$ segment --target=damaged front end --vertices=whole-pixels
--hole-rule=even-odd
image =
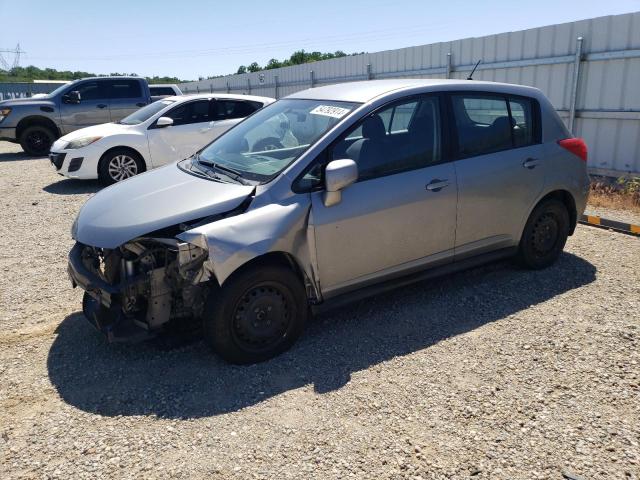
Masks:
[[[135,341],[148,339],[170,325],[178,324],[184,327],[194,324],[193,320],[201,316],[213,273],[208,262],[208,252],[200,247],[171,238],[143,238],[133,240],[113,249],[93,247],[77,242],[69,254],[68,274],[74,287],[79,286],[86,291],[83,301],[83,311],[87,319],[112,342]]]

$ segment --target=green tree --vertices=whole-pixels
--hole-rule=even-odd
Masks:
[[[262,69],[257,62],[252,62],[247,68],[248,71],[251,72],[256,72],[262,70]]]
[[[266,70],[280,68],[283,66],[282,62],[274,58],[273,58],[271,59],[270,59],[266,66],[263,68]]]
[[[239,74],[243,74],[247,72],[247,67],[243,65],[241,65],[238,69],[236,73]]]

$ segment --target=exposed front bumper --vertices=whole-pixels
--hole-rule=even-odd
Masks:
[[[126,315],[121,308],[120,301],[124,289],[130,287],[132,283],[114,285],[110,284],[86,267],[83,260],[84,244],[77,243],[69,253],[68,266],[68,274],[73,287],[79,286],[86,292],[83,302],[83,312],[89,323],[105,336],[109,342],[125,342],[130,343],[145,340],[153,337],[156,333],[143,327],[141,322],[137,322],[135,318]]]

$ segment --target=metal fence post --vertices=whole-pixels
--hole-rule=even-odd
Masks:
[[[251,94],[251,84],[250,79],[248,76],[247,81],[248,94]]]
[[[574,133],[574,125],[578,92],[580,68],[582,56],[582,51],[583,37],[578,37],[577,39],[574,63],[571,94],[570,100],[568,124],[568,128],[571,133]]]
[[[227,81],[226,84],[226,89],[227,93],[231,93],[229,92],[231,91],[229,81]]]
[[[310,87],[313,88],[314,86],[315,79],[314,78],[314,71],[312,70],[308,73],[310,73]]]
[[[447,53],[446,58],[446,77],[444,78],[448,79],[451,78],[452,64],[452,58],[451,53]]]
[[[279,76],[277,75],[275,75],[274,79],[275,85],[275,89],[274,96],[277,100],[279,97]]]
[[[367,77],[368,80],[372,80],[373,78],[372,70],[372,66],[370,63],[366,65]]]

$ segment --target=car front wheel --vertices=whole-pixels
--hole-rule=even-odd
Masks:
[[[226,361],[237,364],[248,364],[260,362],[271,358],[289,349],[295,342],[302,332],[308,316],[308,306],[304,288],[298,276],[286,267],[278,265],[266,265],[242,271],[230,278],[224,286],[210,295],[204,313],[204,330],[205,338],[212,348]]]
[[[145,167],[144,162],[138,154],[130,150],[117,148],[108,152],[101,158],[98,168],[98,175],[101,182],[105,185],[110,185],[125,180],[145,171]]]
[[[570,228],[570,221],[567,209],[561,201],[554,199],[549,199],[537,205],[531,214],[525,227],[519,246],[518,259],[523,266],[533,269],[541,269],[549,266],[555,262],[561,253],[567,240]]]
[[[34,156],[46,156],[49,152],[51,146],[55,140],[55,135],[49,128],[39,125],[35,125],[25,128],[24,130],[20,135],[19,142],[25,153]]]

